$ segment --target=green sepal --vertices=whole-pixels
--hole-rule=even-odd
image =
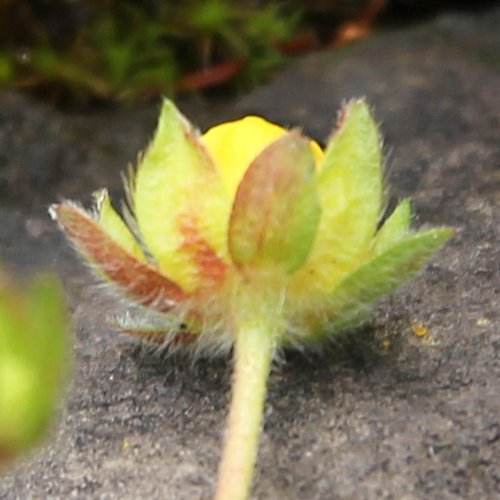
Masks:
[[[109,282],[121,293],[134,302],[162,312],[168,311],[185,299],[185,294],[179,285],[160,272],[157,268],[147,262],[140,260],[130,253],[106,232],[99,222],[85,211],[70,203],[62,203],[50,207],[50,212],[68,238],[75,246],[87,262],[91,264],[97,275]]]
[[[139,243],[125,223],[112,206],[108,191],[104,188],[93,193],[96,207],[96,218],[100,225],[109,236],[124,249],[141,260],[145,260],[144,255]]]
[[[312,338],[327,337],[340,331],[357,326],[363,322],[370,310],[372,303],[391,292],[418,273],[424,263],[453,236],[454,230],[447,228],[438,228],[409,235],[396,243],[379,255],[372,258],[349,275],[335,288],[330,297],[330,309],[317,333]]]
[[[186,250],[186,246],[193,246],[194,240],[201,241],[214,255],[214,259],[223,259],[227,246],[227,222],[231,205],[217,171],[202,142],[199,134],[169,100],[165,99],[154,138],[142,158],[132,181],[132,208],[145,244],[157,262],[160,270],[187,290],[191,290],[200,285],[199,278],[203,271],[193,255],[197,249],[190,252]]]
[[[269,146],[251,163],[238,187],[233,205],[228,232],[228,246],[233,262],[240,267],[255,269],[269,268],[276,266],[287,273],[292,273],[301,266],[308,256],[316,234],[320,215],[320,209],[314,173],[315,165],[309,144],[297,131],[292,131]]]
[[[320,285],[323,290],[340,282],[358,263],[368,252],[380,218],[382,206],[382,173],[381,140],[376,124],[365,101],[357,100],[351,102],[344,108],[337,128],[328,143],[318,177],[318,190],[322,213],[316,240],[304,271],[307,275],[321,269]]]
[[[330,226],[332,231],[342,235],[341,246],[359,248],[361,252],[374,234],[380,215],[382,203],[382,175],[381,138],[376,124],[365,101],[357,100],[349,103],[344,109],[338,126],[327,146],[320,174],[319,185],[322,204],[324,211],[323,218],[333,222],[337,219],[342,222],[340,226]],[[349,217],[341,217],[344,212],[349,212]],[[331,250],[336,254],[346,252]]]
[[[384,223],[376,235],[374,242],[373,251],[374,255],[379,255],[393,244],[404,237],[408,234],[411,221],[411,215],[412,209],[410,200],[405,199],[397,206],[393,212]]]

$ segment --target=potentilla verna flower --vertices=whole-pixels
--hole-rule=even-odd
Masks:
[[[411,204],[406,199],[381,223],[385,208],[380,134],[364,100],[351,101],[343,110],[338,125],[324,150],[296,129],[288,130],[255,116],[221,124],[200,135],[167,99],[163,106],[155,137],[128,181],[128,201],[121,217],[113,208],[105,189],[95,194],[95,207],[89,212],[68,201],[51,207],[51,214],[94,272],[132,305],[130,314],[113,322],[124,331],[161,344],[167,348],[209,352],[227,352],[234,346],[235,374],[229,431],[221,465],[216,498],[233,500],[247,497],[251,483],[267,380],[273,358],[280,347],[315,346],[343,330],[353,328],[367,319],[374,302],[417,273],[423,263],[453,235],[449,228],[438,228],[417,232],[410,230]]]

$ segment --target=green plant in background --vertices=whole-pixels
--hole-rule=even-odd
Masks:
[[[40,277],[26,290],[20,291],[11,284],[4,273],[0,271],[0,466],[10,461],[36,444],[45,435],[52,420],[63,388],[67,372],[68,350],[67,321],[63,296],[58,283],[52,277]]]
[[[59,100],[85,102],[95,98],[111,100],[137,100],[181,90],[197,89],[234,80],[239,87],[253,85],[269,75],[285,59],[281,50],[288,41],[303,42],[310,48],[322,44],[329,48],[334,42],[352,40],[352,36],[342,32],[342,23],[358,23],[358,34],[372,25],[380,11],[387,20],[396,19],[398,23],[418,20],[423,14],[435,12],[454,3],[447,0],[289,0],[179,0],[175,2],[160,0],[53,0],[44,2],[31,0],[1,0],[0,5],[0,85],[32,89]],[[460,4],[475,6],[478,2],[462,0]]]
[[[201,136],[168,100],[164,102],[156,134],[128,185],[129,205],[122,218],[115,212],[105,189],[96,193],[94,209],[89,213],[69,201],[51,207],[51,214],[98,276],[132,305],[125,318],[114,322],[124,331],[158,343],[171,350],[183,348],[194,353],[225,353],[234,348],[234,381],[228,433],[220,469],[216,498],[230,500],[247,498],[251,485],[261,425],[268,376],[275,356],[283,346],[315,347],[341,332],[365,322],[376,300],[416,274],[420,268],[454,233],[445,227],[417,232],[410,230],[411,202],[404,200],[380,227],[385,205],[379,132],[363,99],[347,104],[325,150],[296,130],[289,131],[254,115],[216,126]]]
[[[161,93],[171,95],[177,89],[206,86],[205,76],[197,78],[188,85],[183,83],[183,76],[193,72],[210,71],[222,64],[233,64],[241,72],[239,80],[245,84],[254,83],[263,77],[283,59],[276,47],[277,43],[291,37],[299,19],[296,11],[289,12],[275,2],[261,2],[222,0],[185,0],[178,2],[98,1],[67,3],[39,10],[28,0],[0,4],[0,83],[13,84],[22,88],[44,89],[54,94],[67,97],[74,101],[85,101],[92,98],[137,100]],[[65,34],[56,36],[59,31]]]

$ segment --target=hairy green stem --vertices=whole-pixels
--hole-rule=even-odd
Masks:
[[[233,387],[227,434],[219,471],[218,483],[215,496],[216,500],[247,500],[251,488],[263,417],[263,412],[267,388],[267,384],[274,352],[279,321],[275,312],[266,308],[262,311],[257,307],[251,317],[237,323],[235,347],[235,361]]]

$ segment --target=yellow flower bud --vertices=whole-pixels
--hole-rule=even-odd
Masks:
[[[143,156],[128,186],[129,214],[124,220],[114,211],[105,190],[98,193],[93,213],[87,213],[71,203],[56,204],[51,210],[65,232],[101,277],[113,284],[120,293],[135,303],[169,316],[163,342],[182,343],[181,322],[191,325],[185,336],[186,344],[196,343],[197,335],[204,333],[203,346],[231,344],[234,312],[231,305],[234,292],[243,282],[274,288],[282,298],[283,315],[288,326],[279,334],[278,344],[313,341],[327,337],[364,319],[371,303],[416,273],[424,261],[451,236],[450,229],[435,229],[413,234],[409,228],[411,209],[406,199],[377,231],[383,213],[382,161],[379,132],[364,100],[351,101],[344,109],[340,121],[325,150],[296,130],[289,131],[254,115],[215,126],[201,136],[167,99],[163,106],[155,137]],[[137,332],[142,338],[148,331],[147,318]],[[162,337],[155,320],[154,337],[157,342]],[[135,330],[123,325],[127,332]]]

